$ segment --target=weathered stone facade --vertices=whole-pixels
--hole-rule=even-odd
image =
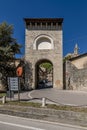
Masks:
[[[87,57],[82,57],[81,56],[79,60],[77,57],[77,65],[75,60],[75,62],[73,61],[74,62],[70,61],[66,61],[66,63],[64,65],[64,89],[71,90],[80,90],[87,91],[87,67],[82,67],[82,63],[84,66],[84,62],[81,63],[80,61],[79,63],[79,67],[78,65],[78,61],[80,60],[81,62],[81,58],[82,58],[82,60],[82,62],[84,58],[85,58]],[[85,61],[86,63],[86,60]],[[82,68],[79,68],[80,67]]]
[[[85,53],[80,55],[79,55],[72,58],[70,59],[72,60],[70,60],[73,65],[74,65],[79,69],[87,68],[87,53]]]
[[[26,26],[25,33],[25,59],[28,66],[26,67],[26,71],[25,75],[26,87],[27,85],[29,89],[30,88],[35,89],[37,85],[37,65],[40,63],[38,62],[46,61],[44,60],[51,62],[53,66],[53,87],[57,87],[59,89],[63,89],[63,75],[62,52],[62,25],[63,19],[61,18],[54,19],[56,18],[50,19],[52,18],[48,19],[46,18],[44,19],[25,19]]]

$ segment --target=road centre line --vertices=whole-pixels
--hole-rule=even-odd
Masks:
[[[16,126],[17,127],[29,129],[34,130],[44,130],[46,129],[42,129],[34,127],[28,126],[17,124],[6,122],[0,121],[0,124],[8,125],[12,126]]]

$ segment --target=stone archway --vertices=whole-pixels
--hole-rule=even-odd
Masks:
[[[36,88],[40,88],[38,89],[45,88],[49,88],[53,87],[53,65],[51,61],[46,59],[42,59],[38,61],[37,62],[35,66],[35,84]]]
[[[25,80],[26,86],[30,89],[35,89],[38,84],[38,77],[40,77],[37,72],[40,71],[40,67],[37,66],[39,66],[44,62],[48,62],[52,64],[53,66],[53,88],[57,87],[59,89],[63,89],[63,68],[62,51],[62,40],[63,42],[62,35],[62,25],[63,19],[61,18],[43,18],[37,19],[39,18],[33,19],[28,18],[30,19],[25,19],[26,28],[25,29],[25,59],[29,64],[30,62],[30,66],[27,66],[25,72]],[[31,68],[31,73],[30,73],[29,69]],[[30,79],[30,74],[31,74],[31,78]],[[47,59],[49,60],[46,60]]]

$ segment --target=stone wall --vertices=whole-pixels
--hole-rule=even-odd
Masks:
[[[84,56],[83,54],[83,57],[77,56],[79,57],[75,57],[78,59],[71,60],[71,63],[77,67],[78,69],[82,69],[87,67],[87,55]]]
[[[87,68],[79,69],[75,68],[77,67],[73,65],[70,61],[66,61],[66,63],[64,65],[64,89],[73,90],[85,90],[83,91],[87,90]]]
[[[60,29],[60,25],[59,24],[57,28],[55,24],[55,28],[51,28],[49,29],[48,27],[44,29],[44,27],[43,29],[40,22],[40,25],[41,29],[40,27],[39,29],[35,27],[36,23],[33,27],[33,25],[32,23],[33,28],[29,28],[30,26],[31,25],[27,25],[25,31],[26,36],[25,39],[25,57],[26,61],[31,63],[32,73],[32,84],[30,84],[31,80],[30,82],[29,74],[27,73],[29,75],[25,76],[26,78],[26,84],[28,84],[29,88],[35,89],[37,86],[37,73],[36,68],[37,70],[37,64],[41,61],[47,60],[48,61],[52,63],[53,67],[53,87],[57,87],[58,89],[62,89],[63,87],[63,74],[62,57],[62,24]],[[46,49],[45,48],[41,46],[41,48],[37,47],[39,46],[37,40],[38,39],[42,37],[43,39],[48,37],[49,41],[50,39],[51,45],[52,46],[49,50],[45,44]],[[26,68],[26,72],[29,72],[28,68]],[[43,42],[45,43],[45,41]]]
[[[76,85],[76,89],[79,90],[84,90],[85,91],[86,90],[87,92],[87,68],[83,68],[85,69],[79,69],[77,73],[75,73],[74,78],[75,79],[73,79]]]

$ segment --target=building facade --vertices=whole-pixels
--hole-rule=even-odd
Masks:
[[[62,27],[63,19],[61,18],[26,18],[24,19],[25,23],[25,58],[26,62],[25,77],[26,86],[29,88],[36,89],[38,85],[38,67],[41,63],[48,62],[52,64],[53,68],[53,85],[52,83],[53,88],[57,87],[59,89],[63,89],[63,65],[62,58],[63,49],[62,51],[63,45],[63,34]]]

